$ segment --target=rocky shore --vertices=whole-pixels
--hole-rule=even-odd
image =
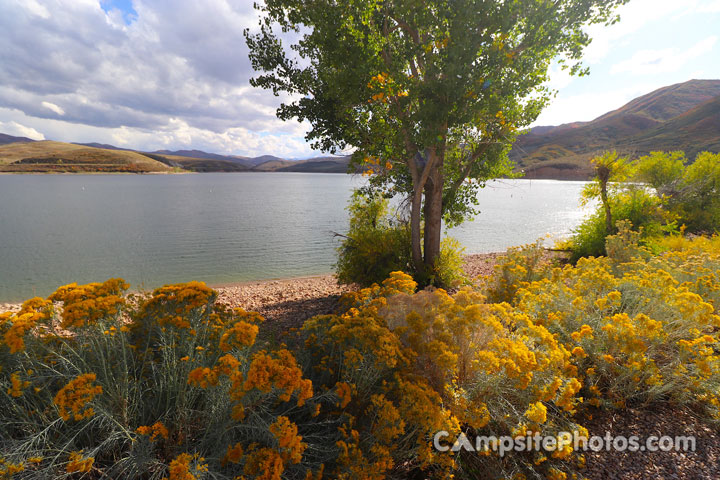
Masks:
[[[249,311],[256,311],[264,315],[268,323],[279,324],[281,329],[291,323],[295,326],[300,325],[306,319],[319,314],[330,313],[334,310],[338,298],[352,287],[345,285],[339,285],[332,274],[324,275],[241,283],[214,287],[218,292],[220,301],[234,307],[241,307]],[[466,255],[464,269],[467,275],[471,278],[490,274],[497,259],[502,253]],[[0,303],[0,312],[19,310],[21,304]]]

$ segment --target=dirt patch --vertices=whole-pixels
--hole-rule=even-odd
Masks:
[[[712,425],[691,408],[662,404],[633,409],[629,408],[613,411],[596,410],[592,412],[592,419],[579,421],[588,428],[590,434],[602,437],[608,432],[614,436],[638,436],[642,447],[650,436],[662,437],[694,436],[696,440],[696,451],[683,451],[653,452],[643,451],[631,452],[605,451],[585,453],[587,469],[581,473],[590,480],[634,480],[647,479],[668,480],[681,479],[708,480],[720,478],[720,431],[717,425]]]

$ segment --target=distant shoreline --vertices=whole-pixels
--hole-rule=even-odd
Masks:
[[[219,171],[207,172],[195,172],[191,171],[171,172],[94,172],[90,171],[84,172],[14,172],[0,171],[0,176],[5,175],[27,176],[38,175],[48,176],[53,175],[60,176],[101,175],[124,176],[138,176],[151,175],[155,176],[174,175],[195,175],[218,174],[292,174],[305,175],[310,174],[333,175],[362,175],[358,173],[328,172],[292,171],[283,171],[271,170],[267,171],[253,170],[242,171],[224,172]],[[512,178],[512,180],[546,180],[557,181],[586,182],[590,179],[569,177],[564,178],[537,176],[523,177]],[[500,177],[493,180],[507,180],[510,178],[504,177]]]

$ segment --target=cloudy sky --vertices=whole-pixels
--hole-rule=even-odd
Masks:
[[[279,122],[273,113],[280,101],[270,93],[252,88],[247,81],[252,75],[242,30],[257,23],[250,0],[0,0],[0,133],[64,141],[108,143],[142,150],[195,148],[213,152],[251,156],[269,154],[301,159],[314,154],[303,140],[304,127],[294,122]],[[591,68],[591,76],[576,79],[554,70],[551,84],[560,94],[535,124],[552,125],[594,118],[656,88],[696,78],[720,79],[720,0],[633,0],[621,10],[622,22],[610,27],[593,27],[590,32],[594,40],[586,53],[585,64]]]

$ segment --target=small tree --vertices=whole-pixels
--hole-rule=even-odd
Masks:
[[[582,198],[584,203],[590,200],[599,198],[602,204],[605,216],[605,232],[609,235],[614,232],[614,226],[610,198],[611,194],[617,189],[626,186],[621,182],[625,182],[632,174],[632,167],[627,157],[619,157],[616,151],[609,151],[598,157],[592,159],[591,162],[594,166],[595,170],[595,175],[592,182],[588,183],[583,191]]]
[[[584,73],[578,62],[590,38],[581,28],[588,24],[615,21],[612,10],[629,0],[267,0],[257,7],[261,13],[259,33],[245,32],[253,67],[262,74],[251,80],[251,84],[295,96],[293,102],[280,106],[278,117],[310,122],[307,138],[315,147],[327,151],[354,148],[353,164],[373,163],[371,188],[409,197],[413,263],[416,271],[431,270],[440,251],[442,219],[457,222],[473,210],[477,189],[489,179],[508,174],[512,170],[506,154],[519,128],[532,124],[553,93],[543,86],[551,63],[556,58],[574,74]]]

